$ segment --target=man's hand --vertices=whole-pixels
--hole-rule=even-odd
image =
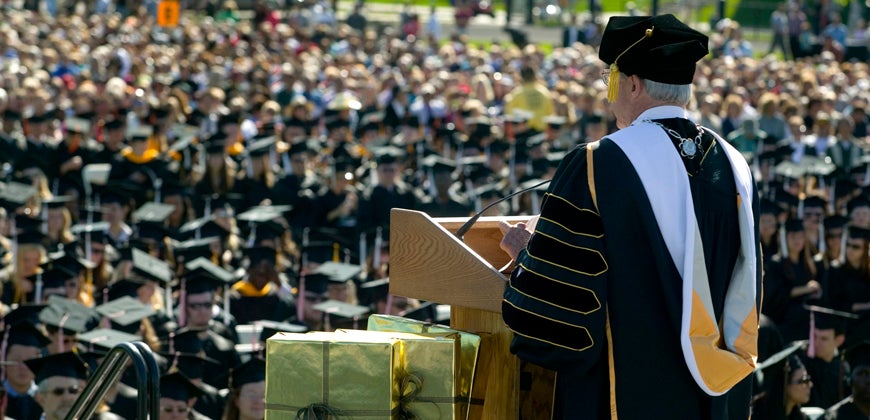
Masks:
[[[500,244],[500,248],[506,252],[510,256],[512,260],[516,260],[520,251],[525,248],[530,238],[531,233],[527,228],[527,224],[522,222],[512,225],[504,221],[499,221],[499,228],[503,235],[504,235]]]

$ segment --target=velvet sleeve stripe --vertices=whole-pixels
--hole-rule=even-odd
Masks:
[[[589,332],[585,327],[572,325],[518,308],[505,299],[502,305],[502,314],[510,329],[516,334],[534,340],[543,342],[551,345],[578,352],[588,349],[595,344]]]
[[[532,235],[527,248],[529,257],[546,264],[566,269],[578,273],[594,277],[606,272],[608,268],[603,256],[598,250],[567,243],[539,231]]]
[[[520,293],[530,298],[539,300],[565,310],[580,313],[585,315],[593,312],[601,308],[601,303],[594,292],[590,289],[541,275],[532,271],[521,265],[516,270],[516,274],[508,285]]]
[[[542,211],[541,217],[557,225],[574,234],[589,236],[595,238],[601,238],[604,234],[602,221],[599,214],[592,210],[579,208],[572,204],[564,198],[554,194],[548,193],[546,203],[545,212]]]

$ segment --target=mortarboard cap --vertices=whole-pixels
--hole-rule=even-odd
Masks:
[[[80,343],[86,347],[88,352],[106,353],[119,344],[127,342],[141,341],[141,337],[135,335],[112,329],[97,329],[80,335],[76,338]]]
[[[288,206],[255,206],[236,216],[239,221],[244,221],[258,223],[264,223],[280,217],[284,214],[292,209],[292,206],[286,205]]]
[[[251,267],[258,263],[265,260],[273,264],[275,263],[277,258],[276,251],[274,248],[261,246],[255,246],[255,247],[244,248],[244,255],[248,257]]]
[[[434,172],[451,172],[455,170],[457,166],[455,162],[451,160],[444,158],[438,155],[432,155],[425,157],[423,162],[424,166],[430,169]]]
[[[39,314],[48,304],[37,304],[29,303],[19,305],[9,312],[3,317],[3,321],[6,326],[14,325],[21,322],[27,322],[35,325],[40,323]]]
[[[824,198],[817,196],[808,196],[804,201],[804,208],[825,208],[827,204],[826,200]]]
[[[804,228],[803,221],[799,219],[788,219],[785,223],[785,228],[786,232],[803,232]]]
[[[113,118],[106,121],[105,122],[103,127],[107,130],[114,130],[119,129],[124,127],[125,123],[123,119],[117,118]]]
[[[154,280],[162,284],[167,284],[172,280],[173,274],[167,262],[158,259],[143,251],[133,248],[132,252],[133,272],[146,278]]]
[[[271,136],[259,140],[249,145],[246,149],[248,153],[251,157],[258,157],[266,155],[270,152],[272,148],[275,144],[275,136]]]
[[[140,222],[163,223],[172,214],[175,209],[175,205],[153,202],[148,202],[143,205],[133,213],[133,217],[136,222]]]
[[[860,366],[870,366],[870,341],[865,340],[852,346],[845,351],[845,357],[849,363],[850,367],[855,370]]]
[[[431,302],[427,302],[422,304],[418,307],[410,310],[401,314],[402,317],[416,320],[426,322],[433,322],[436,320],[437,316],[436,306]]]
[[[380,149],[376,156],[376,162],[378,165],[385,164],[390,164],[397,163],[400,161],[403,154],[401,150],[393,146],[388,146]]]
[[[210,260],[212,256],[211,244],[220,241],[220,237],[206,237],[208,238],[196,239],[192,239],[181,242],[173,242],[173,253],[176,259],[176,263],[182,263],[188,261],[192,261],[198,258],[205,258]]]
[[[75,335],[86,331],[94,327],[99,321],[97,313],[92,309],[78,302],[58,296],[50,296],[47,307],[40,312],[39,319],[47,327],[54,330],[63,330],[64,335]]]
[[[317,269],[313,271],[313,274],[325,276],[330,282],[337,283],[345,283],[358,276],[361,271],[361,267],[358,265],[348,264],[337,262],[328,261],[321,264]]]
[[[214,264],[210,260],[203,258],[199,258],[184,265],[187,271],[184,276],[186,284],[185,286],[187,294],[195,294],[207,292],[211,292],[223,286],[230,285],[236,280],[236,276],[232,273]]]
[[[66,195],[62,196],[57,196],[50,198],[42,200],[42,203],[46,205],[49,209],[63,208],[68,202],[72,201],[74,197]]]
[[[75,352],[66,352],[23,361],[27,366],[35,375],[35,383],[40,383],[46,379],[57,376],[81,379],[86,381],[89,370],[87,365]]]
[[[533,113],[527,110],[521,109],[514,109],[512,112],[504,115],[504,121],[507,123],[524,123],[528,121],[533,117]]]
[[[153,127],[145,125],[131,129],[128,129],[126,136],[130,141],[144,141],[149,139],[153,133]]]
[[[120,279],[110,285],[107,295],[108,300],[113,301],[123,297],[137,297],[137,290],[145,284],[129,279]]]
[[[46,236],[46,235],[39,230],[27,229],[17,234],[16,238],[17,244],[28,244],[41,245]],[[30,217],[25,219],[31,219]]]
[[[191,399],[202,395],[203,391],[189,380],[186,376],[179,372],[175,372],[161,376],[160,381],[160,397],[172,400],[188,402]]]
[[[868,229],[856,226],[849,226],[848,233],[849,237],[855,239],[859,239],[870,240],[870,229]]]
[[[761,214],[770,214],[775,216],[782,212],[782,210],[776,203],[772,201],[767,199],[763,199],[760,204],[760,208]]]
[[[0,189],[0,206],[7,210],[7,214],[13,214],[16,209],[25,205],[37,192],[33,186],[21,183],[13,182],[9,182],[2,185]]]
[[[841,215],[834,215],[826,217],[823,221],[823,226],[826,231],[834,229],[839,229],[844,227],[848,223],[848,219]]]
[[[65,125],[68,132],[81,134],[88,133],[91,125],[89,121],[82,118],[70,117],[65,119]]]
[[[260,341],[264,342],[269,338],[278,333],[284,332],[295,333],[304,333],[308,331],[308,327],[301,325],[269,320],[259,320],[254,323],[262,328],[260,335]]]
[[[691,84],[694,76],[696,62],[708,54],[708,41],[707,36],[689,27],[670,14],[655,16],[615,16],[610,18],[603,32],[599,52],[599,58],[611,67],[611,71],[615,71],[630,75],[637,75],[641,78],[668,84],[681,85]]]
[[[113,323],[125,327],[140,321],[154,314],[155,310],[149,305],[144,304],[136,298],[129,296],[123,296],[98,306],[95,309],[98,314],[109,319]]]
[[[810,311],[814,314],[814,329],[823,330],[833,329],[837,335],[844,334],[846,326],[846,321],[849,319],[858,319],[858,315],[847,312],[832,309],[813,305],[804,305],[803,309]]]
[[[191,379],[199,379],[203,378],[203,372],[207,369],[217,369],[221,365],[216,361],[204,355],[204,352],[199,352],[198,354],[179,352],[172,354],[161,354],[170,362],[170,372],[176,370]]]
[[[358,297],[361,304],[367,305],[371,305],[382,299],[387,297],[389,290],[389,278],[384,278],[382,279],[374,280],[365,282],[360,285],[358,291]]]
[[[22,346],[42,348],[48,345],[52,341],[43,334],[41,330],[35,327],[33,323],[24,321],[15,324],[9,327],[9,333],[7,343],[9,345],[18,345]]]
[[[370,311],[368,307],[351,304],[335,300],[329,300],[316,304],[311,308],[325,313],[348,319],[360,317]]]
[[[261,382],[265,381],[266,364],[264,360],[254,357],[253,357],[246,362],[232,369],[230,387],[234,389],[238,389],[246,384]]]
[[[857,208],[870,207],[870,200],[866,196],[862,195],[849,201],[847,205],[847,209],[850,214]]]

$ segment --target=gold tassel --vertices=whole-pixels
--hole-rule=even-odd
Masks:
[[[340,244],[336,242],[336,243],[333,244],[333,259],[332,257],[333,262],[339,262],[340,260]]]
[[[619,68],[617,64],[618,60],[627,52],[646,38],[652,38],[654,27],[646,29],[643,37],[642,37],[627,48],[621,53],[617,57],[610,66],[609,72],[607,97],[609,102],[613,103],[617,100],[619,85]]]

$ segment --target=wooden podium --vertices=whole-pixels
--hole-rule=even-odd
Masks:
[[[511,260],[499,247],[502,236],[497,221],[502,220],[512,223],[527,221],[530,217],[482,217],[464,236],[464,243],[453,234],[468,218],[431,218],[423,212],[394,208],[391,212],[390,241],[390,294],[398,295],[451,305],[451,327],[459,330],[480,333],[484,338],[475,381],[486,380],[485,384],[475,383],[475,389],[485,390],[484,403],[471,406],[469,419],[519,419],[521,411],[524,419],[550,419],[552,410],[553,373],[531,364],[521,364],[519,359],[509,352],[512,333],[503,322],[501,315],[501,305],[506,279],[498,270]],[[524,379],[525,389],[520,389],[521,375]]]

